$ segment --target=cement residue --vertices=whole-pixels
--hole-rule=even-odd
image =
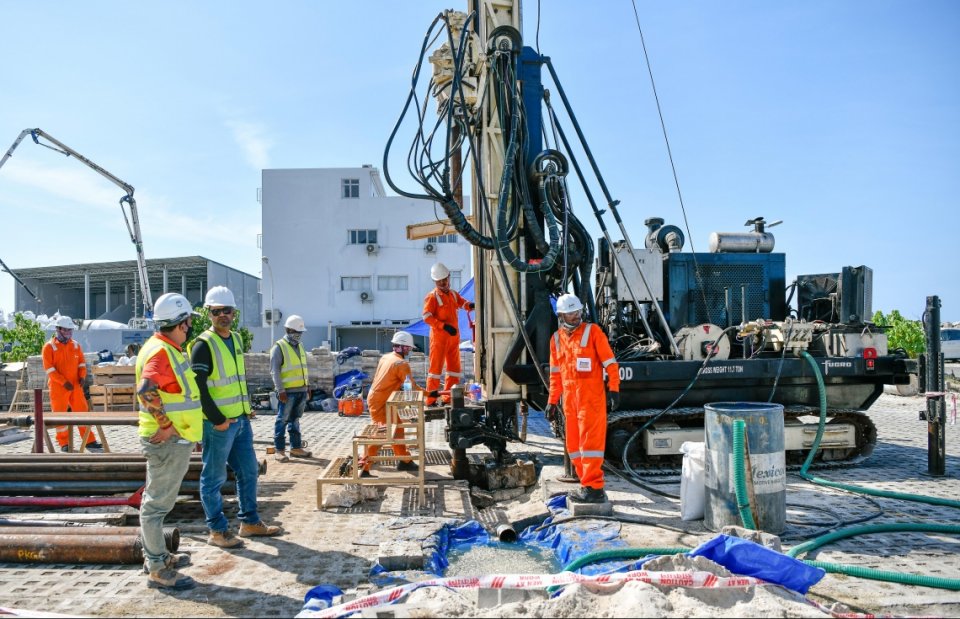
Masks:
[[[675,555],[665,555],[651,560],[643,564],[643,569],[649,571],[659,571],[663,572],[682,571],[697,571],[708,572],[715,575],[723,577],[727,577],[733,575],[726,568],[704,557],[691,557],[680,554]]]
[[[449,566],[443,575],[447,577],[494,573],[501,570],[508,564],[511,573],[524,574],[552,574],[559,568],[548,554],[530,546],[507,544],[492,544],[488,545],[475,545],[462,551],[453,551],[448,556]]]
[[[469,593],[434,587],[419,590],[411,594],[405,604],[411,618],[451,616],[472,617],[590,617],[613,618],[656,617],[825,617],[830,615],[775,588],[761,587],[722,589],[663,588],[645,583],[631,582],[600,587],[588,584],[570,585],[555,598],[503,604],[488,608],[477,608]]]

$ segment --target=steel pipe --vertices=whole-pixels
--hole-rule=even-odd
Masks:
[[[13,536],[17,535],[38,536],[123,536],[140,536],[140,527],[98,526],[69,526],[47,527],[17,526],[5,526],[0,528],[0,536]],[[163,532],[165,543],[168,551],[175,552],[180,547],[180,533],[177,527],[164,527]]]
[[[0,481],[0,497],[25,496],[52,496],[75,495],[120,494],[134,492],[143,486],[143,482],[138,480],[92,481],[63,481]],[[186,480],[181,483],[180,494],[199,495],[199,481],[193,480]],[[225,494],[235,494],[236,487],[234,482],[228,480],[223,486],[221,492]]]
[[[119,564],[142,564],[144,559],[141,539],[137,536],[119,535],[86,535],[66,536],[44,535],[0,535],[0,562],[21,563],[68,563]]]

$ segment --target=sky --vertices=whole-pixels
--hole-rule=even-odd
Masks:
[[[920,319],[928,295],[940,295],[943,320],[960,321],[960,270],[957,265],[960,188],[960,4],[952,0],[806,0],[709,2],[530,0],[523,2],[523,42],[550,57],[634,243],[642,246],[645,218],[658,216],[686,230],[681,198],[689,225],[687,249],[706,251],[710,232],[745,232],[744,221],[760,216],[784,222],[771,230],[786,258],[788,283],[798,274],[839,272],[843,266],[867,265],[873,269],[874,308]],[[0,68],[0,154],[27,128],[40,128],[135,187],[146,258],[199,255],[259,276],[261,214],[257,197],[262,168],[382,167],[384,145],[403,106],[424,34],[443,9],[465,10],[465,1],[392,0],[310,1],[23,2],[0,0],[0,40],[5,51]],[[0,259],[15,269],[136,258],[118,203],[123,191],[80,164],[26,139],[0,171]],[[12,311],[15,281],[0,271],[0,309]],[[587,203],[574,199],[573,208],[598,237]],[[640,37],[642,31],[661,109],[656,104]],[[676,172],[675,181],[660,121],[662,115]]]

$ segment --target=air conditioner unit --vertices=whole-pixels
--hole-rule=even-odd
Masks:
[[[437,248],[435,244],[433,243],[429,243],[425,244],[424,249],[425,253],[435,253]]]
[[[378,251],[378,245],[373,243],[368,243],[366,246],[366,250],[368,254],[376,254]]]
[[[372,292],[368,291],[362,291],[359,296],[361,301],[365,303],[373,301],[373,296]]]
[[[281,320],[282,316],[282,312],[277,309],[264,309],[264,315],[265,321],[269,324],[276,324]]]

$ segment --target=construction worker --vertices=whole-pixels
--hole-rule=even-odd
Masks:
[[[291,315],[284,323],[286,333],[284,337],[277,341],[271,351],[271,375],[279,402],[274,432],[275,459],[280,462],[288,462],[289,458],[286,453],[286,432],[289,431],[291,447],[290,456],[307,458],[311,457],[311,452],[303,447],[300,429],[300,421],[310,395],[305,347],[300,342],[302,335],[306,330],[303,318],[297,315]]]
[[[448,391],[462,379],[458,326],[459,322],[457,313],[460,308],[474,310],[474,303],[463,298],[455,291],[450,288],[449,269],[442,263],[435,263],[431,269],[431,275],[436,287],[427,294],[424,300],[423,321],[431,327],[429,351],[429,366],[426,383],[426,390],[431,393],[438,390],[446,366],[446,379],[443,390]],[[428,397],[425,402],[427,406],[436,405],[437,396]]]
[[[557,300],[556,309],[560,327],[550,339],[550,386],[546,413],[549,420],[560,413],[559,406],[561,402],[566,427],[565,446],[580,481],[581,486],[569,494],[569,498],[579,502],[596,503],[606,502],[602,467],[604,458],[608,404],[611,411],[619,407],[619,366],[606,336],[598,326],[582,321],[582,302],[573,294],[564,294]],[[607,376],[607,394],[604,385],[604,371]]]
[[[257,504],[258,461],[253,443],[253,431],[250,420],[251,410],[245,375],[242,339],[231,329],[237,312],[234,294],[225,286],[214,286],[206,293],[204,305],[209,311],[211,327],[199,334],[191,347],[191,365],[195,373],[204,415],[203,430],[202,470],[200,480],[200,496],[210,534],[207,543],[224,548],[242,546],[242,542],[231,530],[224,514],[221,489],[227,478],[227,464],[235,472],[239,507],[239,537],[279,535],[280,527],[266,525],[258,515]]]
[[[392,338],[392,352],[382,356],[378,364],[376,372],[368,394],[367,403],[373,423],[382,426],[386,423],[386,403],[393,392],[401,389],[409,378],[412,388],[421,391],[426,391],[415,384],[407,358],[411,350],[415,347],[412,335],[403,331],[397,331]],[[397,471],[418,472],[418,465],[413,462],[405,445],[397,444],[391,446],[398,459]],[[381,447],[369,444],[360,465],[362,469],[361,477],[371,477],[370,468],[372,464],[371,458],[375,457]],[[397,427],[392,438],[403,440],[404,436],[404,428]],[[439,395],[436,391],[428,392],[428,396],[435,398]]]
[[[147,463],[146,480],[140,508],[141,535],[149,586],[165,589],[180,590],[194,588],[193,578],[179,574],[177,568],[190,563],[189,555],[168,553],[163,532],[163,519],[173,509],[196,443],[203,439],[203,415],[199,391],[194,374],[183,352],[195,314],[188,300],[180,294],[166,293],[155,302],[153,320],[158,331],[146,341],[137,358],[136,367],[140,444]]]
[[[84,384],[87,374],[85,358],[81,346],[71,337],[77,326],[69,316],[61,316],[55,323],[55,333],[42,349],[42,360],[44,369],[47,374],[52,412],[59,413],[70,411],[76,413],[88,412],[89,408],[85,394]],[[72,426],[56,426],[56,438],[62,452],[69,452],[69,440]],[[87,435],[86,449],[91,450],[101,450],[102,446],[95,438],[92,432],[88,435],[86,426],[79,426],[80,438]]]

